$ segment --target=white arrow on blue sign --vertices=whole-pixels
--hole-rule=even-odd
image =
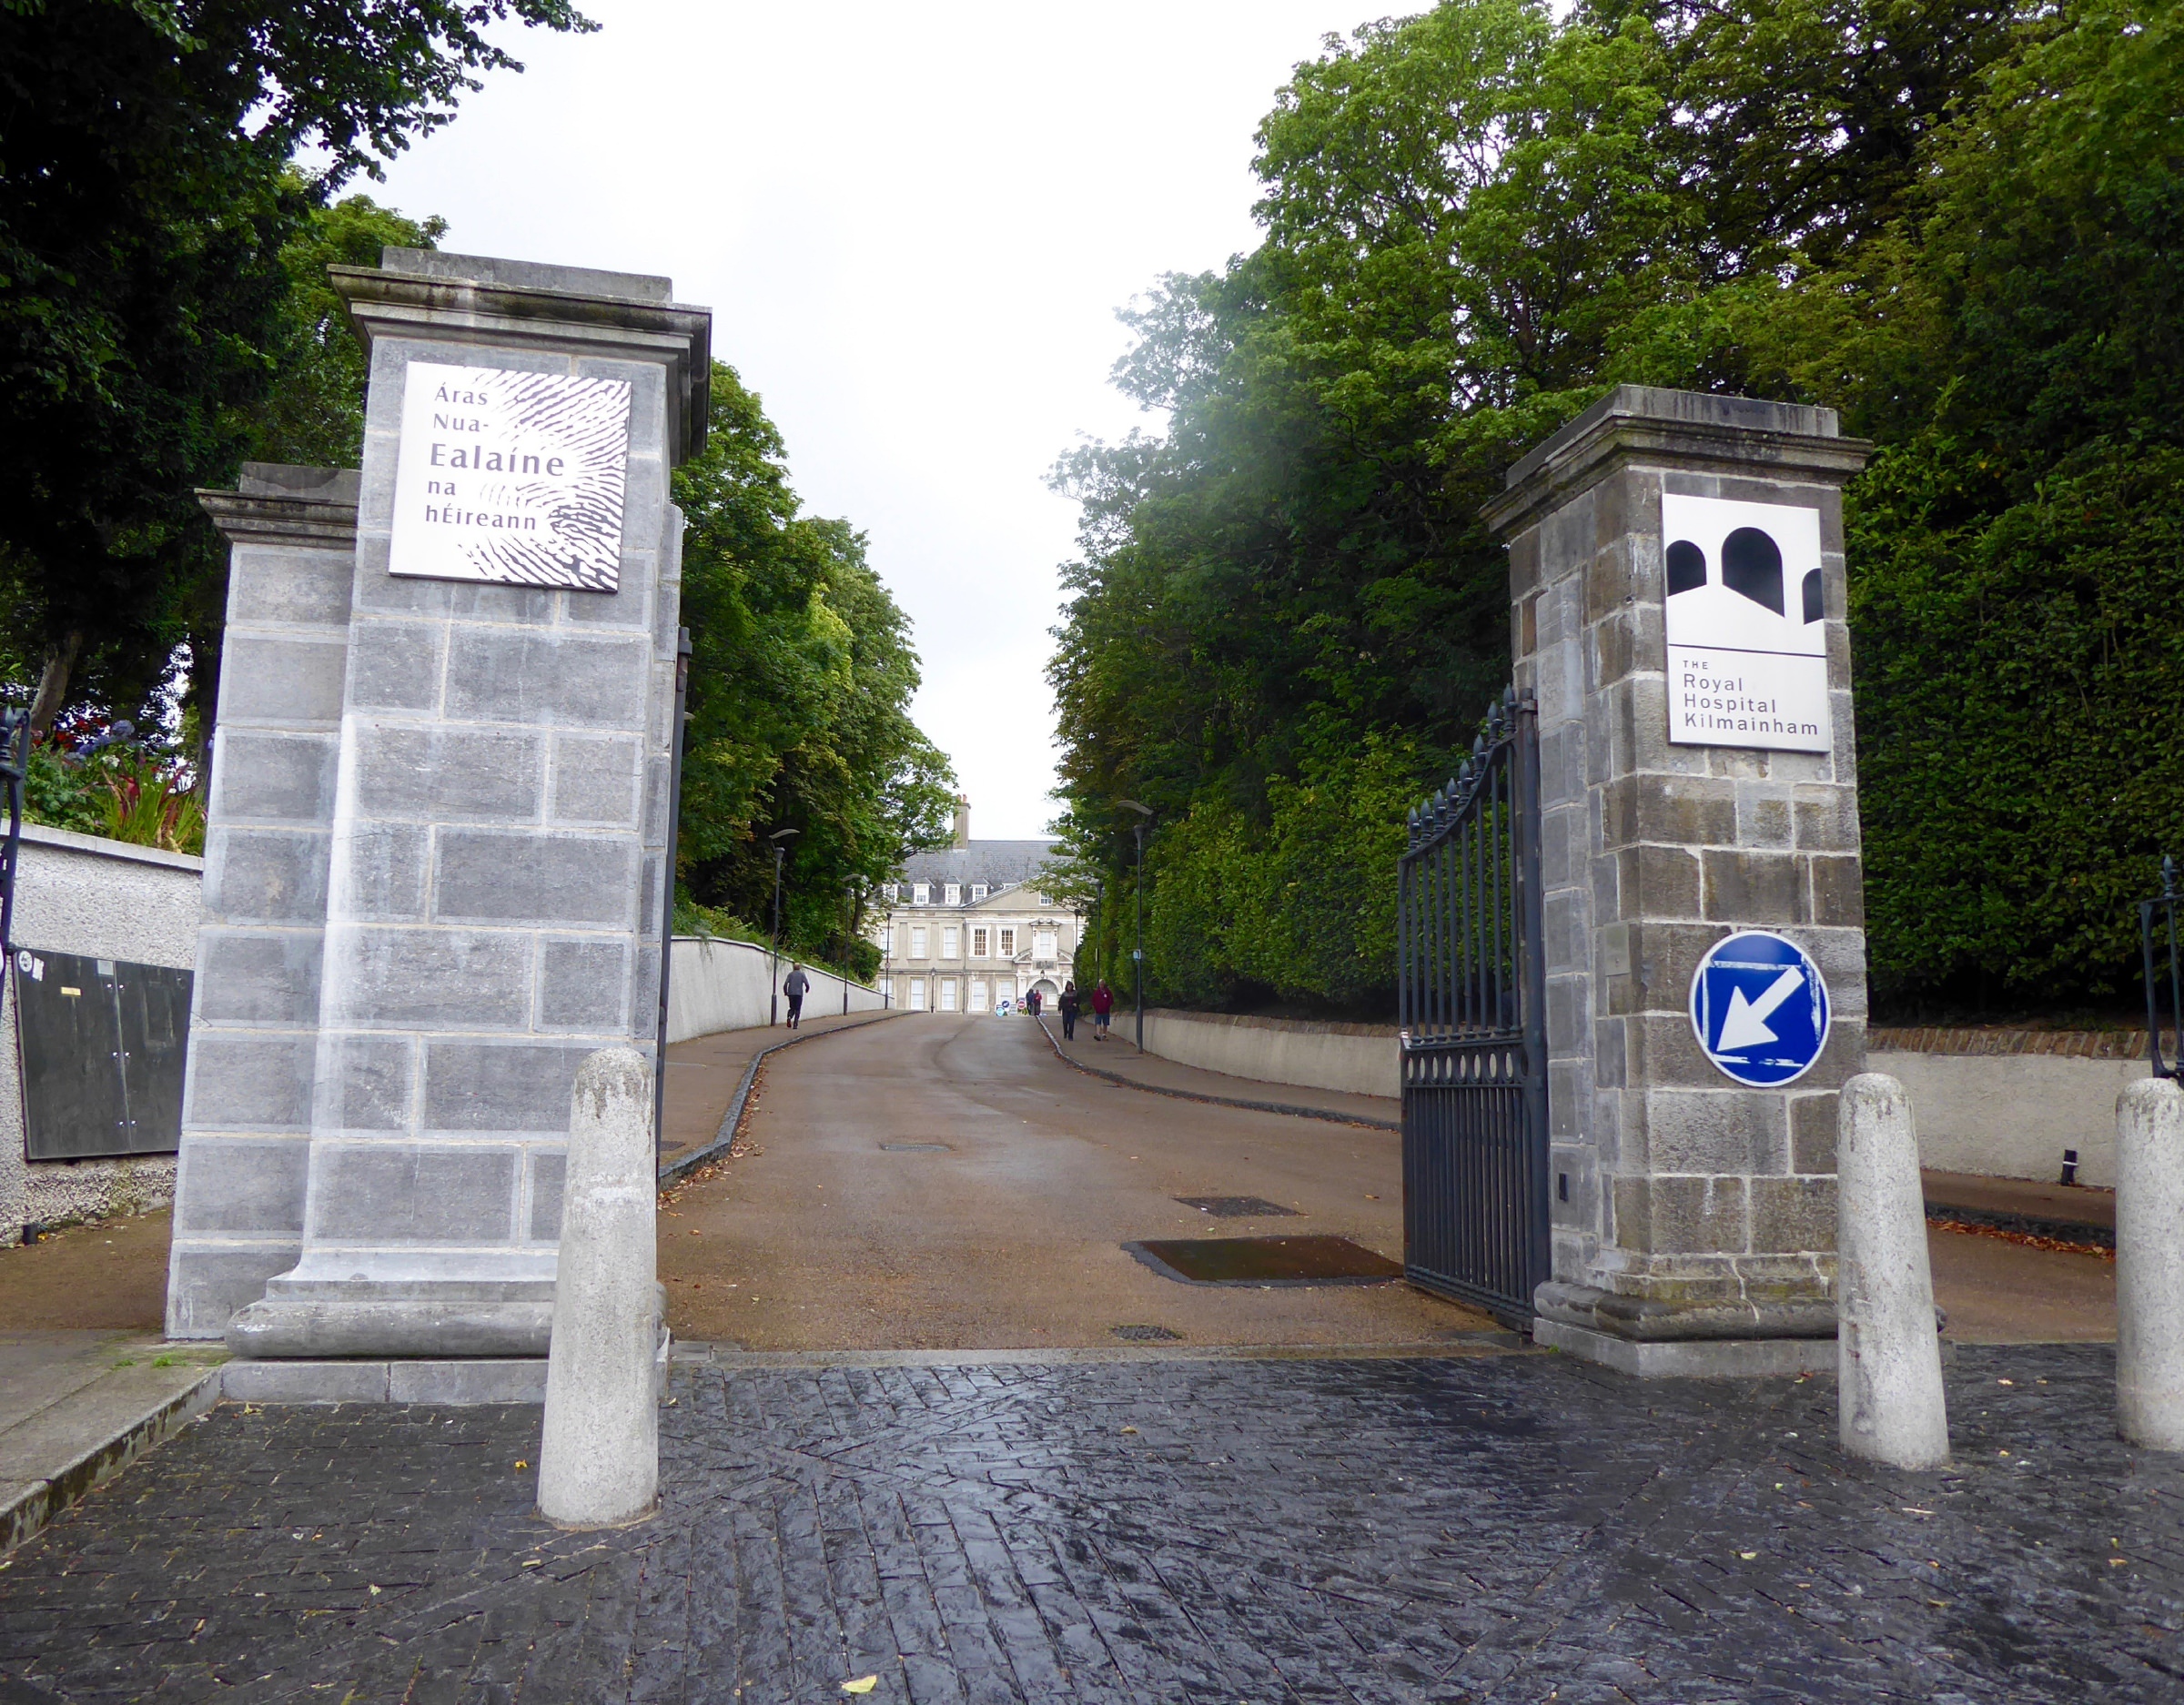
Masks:
[[[1794,1082],[1812,1067],[1825,1045],[1830,1026],[1830,1003],[1820,968],[1798,944],[1772,932],[1737,933],[1716,943],[1701,961],[1692,982],[1689,1009],[1694,1033],[1711,1062],[1732,1080],[1754,1087],[1775,1087]]]

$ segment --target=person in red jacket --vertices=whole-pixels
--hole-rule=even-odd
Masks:
[[[1091,997],[1091,1004],[1095,1020],[1094,1041],[1104,1040],[1108,1030],[1114,1000],[1113,993],[1105,980],[1101,979],[1095,985]]]

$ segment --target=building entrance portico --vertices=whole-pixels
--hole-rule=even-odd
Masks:
[[[905,861],[901,879],[885,886],[886,910],[874,927],[894,987],[910,992],[912,1010],[993,1013],[1005,1002],[1014,1008],[1036,985],[1049,1002],[1070,974],[1082,920],[1039,889],[1036,878],[1057,844],[1047,840],[973,841],[968,800],[957,800],[954,842],[946,848],[913,854]]]

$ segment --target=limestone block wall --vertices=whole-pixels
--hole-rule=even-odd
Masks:
[[[202,934],[199,939],[167,1306],[170,1337],[217,1336],[237,1306],[262,1294],[268,1277],[293,1266],[300,1249],[342,690],[346,669],[359,477],[355,471],[250,465],[234,494],[208,494],[204,501],[232,544],[219,705],[210,782]]]
[[[29,949],[185,969],[193,964],[201,902],[203,859],[35,824],[25,824],[13,931],[16,944]],[[25,1157],[25,1121],[12,978],[0,982],[0,1004],[5,1004],[5,1046],[0,1046],[0,1246],[19,1242],[24,1226],[146,1211],[163,1206],[173,1197],[177,1165],[172,1155],[33,1162]]]
[[[1185,1064],[1252,1080],[1395,1098],[1401,1093],[1398,1032],[1392,1027],[1148,1009],[1145,1024],[1146,1051]],[[1118,1002],[1115,1016],[1115,1032],[1127,1038],[1133,1034],[1134,1014]]]
[[[1539,699],[1555,1281],[1672,1307],[1813,1306],[1831,1283],[1835,1088],[1865,1064],[1866,986],[1853,714],[1838,487],[1863,460],[1863,445],[1836,439],[1832,411],[1622,387],[1515,466],[1492,519],[1509,533],[1515,680]],[[1664,492],[1819,509],[1834,750],[1809,754],[1669,743],[1661,502]],[[1685,1007],[1698,959],[1735,927],[1783,929],[1820,963],[1834,998],[1832,1038],[1810,1074],[1784,1090],[1747,1090],[1718,1073],[1696,1044]]]
[[[669,279],[389,248],[377,268],[333,267],[329,276],[370,358],[361,471],[254,469],[238,492],[202,494],[235,549],[236,571],[211,806],[218,888],[203,943],[167,1324],[176,1336],[219,1335],[252,1357],[534,1355],[544,1351],[558,1244],[571,1082],[583,1057],[604,1045],[654,1049],[662,961],[682,518],[669,500],[669,469],[703,442],[706,424],[710,315],[672,302]],[[449,565],[426,554],[393,560],[397,477],[411,414],[450,432],[467,425],[409,408],[447,367],[617,381],[630,392],[616,573],[583,589],[419,575]]]
[[[673,937],[669,994],[669,1040],[671,1044],[719,1032],[768,1024],[773,963],[765,947],[734,939]],[[804,1015],[815,1017],[839,1014],[843,1009],[844,981],[832,974],[806,966],[811,987],[805,998]],[[846,988],[850,1013],[881,1011],[886,1004],[875,989],[851,981]],[[785,979],[791,962],[783,958],[778,970]]]

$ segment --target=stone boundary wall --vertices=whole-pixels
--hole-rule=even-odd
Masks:
[[[675,936],[669,984],[669,1040],[672,1044],[718,1032],[765,1025],[769,1021],[771,986],[769,950],[757,944],[732,939]],[[839,1014],[843,1009],[844,979],[807,965],[812,986],[805,999],[805,1014],[815,1017]],[[876,990],[853,982],[848,984],[848,1010],[853,1013],[882,1010],[885,1004]],[[785,979],[791,961],[781,960],[781,974]]]
[[[1400,1094],[1400,1067],[1396,1027],[1148,1009],[1145,1035],[1147,1051],[1188,1065],[1250,1080],[1395,1098]],[[1113,1020],[1115,1034],[1127,1040],[1133,1036],[1134,1012],[1119,994]]]
[[[2124,1086],[2148,1074],[2144,1031],[2046,1031],[2011,1028],[1905,1026],[1876,1029],[1869,1039],[1868,1069],[1898,1077],[1910,1092],[1923,1165],[1938,1170],[2055,1183],[2060,1180],[2066,1149],[2078,1155],[2077,1182],[2106,1189],[2115,1185],[2115,1103]]]
[[[193,967],[201,907],[203,859],[26,822],[23,827],[13,933],[17,946],[185,969]],[[0,1046],[0,1246],[18,1244],[25,1223],[44,1225],[156,1209],[172,1201],[177,1163],[173,1154],[31,1163],[25,1156],[25,1116],[11,979],[0,982],[0,1004],[5,1004],[5,1046]]]
[[[1911,1093],[1923,1165],[1930,1169],[2054,1182],[2060,1178],[2065,1149],[2078,1152],[2078,1182],[2108,1189],[2115,1183],[2114,1101],[2125,1085],[2147,1074],[2144,1032],[2089,1032],[1955,1027],[1887,1027],[1871,1033],[1867,1069],[1896,1076]],[[1182,1064],[1254,1081],[1397,1097],[1400,1085],[1395,1028],[1148,1009],[1147,1051]],[[1132,1014],[1119,1002],[1115,1021],[1117,1035],[1130,1037]]]

